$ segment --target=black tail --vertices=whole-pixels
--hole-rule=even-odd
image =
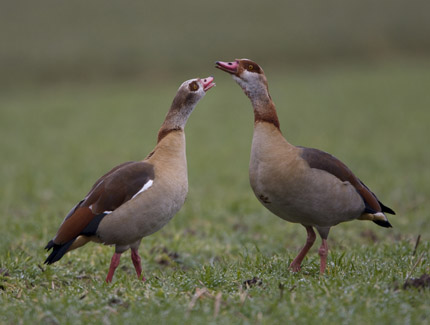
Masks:
[[[54,249],[44,262],[46,264],[51,264],[61,259],[62,258],[79,235],[90,236],[95,235],[99,225],[104,216],[109,213],[102,213],[95,216],[81,232],[78,236],[67,242],[63,244],[55,244],[52,239],[45,247],[48,251],[52,248]]]
[[[392,226],[389,222],[388,220],[372,220],[373,222],[382,227],[391,228]],[[395,212],[391,209],[382,204],[380,201],[378,201],[381,207],[382,212],[386,212],[391,214],[395,214]],[[378,212],[371,208],[366,204],[364,213],[374,214]]]
[[[382,212],[385,212],[393,215],[397,214],[392,209],[384,205],[368,187],[361,181],[359,182],[368,190],[372,193],[372,194],[377,200],[381,208]],[[381,226],[386,227],[392,227],[390,223],[388,221],[386,222],[382,221],[382,222],[373,221],[376,223]],[[366,210],[368,210],[364,212],[371,213],[375,213],[378,212],[374,210],[369,207],[365,201],[366,206]]]
[[[53,248],[53,250],[49,256],[47,258],[44,263],[47,264],[51,264],[61,259],[75,240],[75,238],[64,244],[59,245],[54,243],[52,239],[46,246],[45,249],[49,250],[48,251],[52,248]]]
[[[395,215],[395,212],[390,208],[386,206],[378,200],[379,205],[380,204],[382,212],[387,213],[394,215]],[[372,221],[375,223],[380,226],[388,228],[390,228],[393,226],[388,222],[390,221],[375,220],[377,221]]]
[[[393,226],[389,223],[388,219],[387,221],[379,220],[373,220],[373,222],[382,227],[390,228]]]
[[[378,200],[379,203],[381,207],[383,213],[384,212],[388,213],[394,215],[395,215],[395,213],[392,209],[388,207],[383,204]]]

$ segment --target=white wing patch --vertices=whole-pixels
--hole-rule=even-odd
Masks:
[[[139,194],[145,191],[151,187],[153,183],[153,180],[149,180],[148,182],[144,184],[144,186],[130,199],[132,199],[138,195]]]
[[[108,214],[112,213],[112,211],[107,211],[107,210],[101,213]],[[93,209],[93,205],[90,205],[89,208],[91,211],[92,212],[94,213]]]

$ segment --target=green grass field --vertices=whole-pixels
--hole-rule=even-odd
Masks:
[[[92,244],[66,255],[62,260],[51,266],[42,265],[47,253],[42,248],[55,233],[65,214],[83,196],[98,177],[115,165],[125,161],[143,159],[155,145],[156,135],[180,82],[196,76],[188,75],[163,82],[126,82],[87,84],[61,84],[49,87],[16,88],[0,94],[0,206],[1,223],[0,250],[0,323],[5,324],[119,324],[124,323],[189,324],[428,324],[430,320],[430,289],[401,288],[406,279],[430,273],[430,151],[428,146],[430,113],[430,63],[426,61],[393,61],[386,64],[327,66],[312,70],[293,69],[281,71],[266,69],[272,96],[277,106],[283,133],[291,143],[326,150],[344,161],[398,215],[389,217],[394,229],[381,228],[370,222],[344,223],[332,229],[329,239],[328,271],[323,277],[319,276],[318,242],[306,258],[301,272],[294,274],[286,269],[305,241],[306,233],[302,226],[284,222],[264,209],[254,197],[248,183],[248,168],[253,119],[250,103],[230,77],[208,66],[201,77],[214,74],[217,84],[199,104],[189,121],[186,130],[190,191],[184,207],[166,227],[142,241],[141,252],[146,283],[137,281],[128,252],[124,254],[112,284],[104,284],[113,248]],[[422,238],[414,255],[417,235]]]

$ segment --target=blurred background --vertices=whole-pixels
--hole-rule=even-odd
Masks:
[[[284,0],[266,1],[202,1],[110,0],[75,1],[42,0],[38,1],[26,0],[5,1],[0,0],[0,84],[3,88],[28,83],[46,84],[67,81],[129,80],[133,79],[164,80],[179,74],[192,76],[211,73],[213,61],[245,57],[264,63],[264,67],[297,67],[307,68],[317,65],[335,64],[356,61],[372,62],[390,60],[394,58],[427,59],[430,53],[430,2],[425,0],[335,0],[321,1],[317,0],[295,1]]]
[[[97,178],[114,166],[125,161],[143,159],[154,147],[158,130],[180,83],[190,78],[214,75],[217,86],[208,93],[192,115],[186,129],[190,190],[187,204],[165,230],[180,233],[186,228],[204,228],[216,237],[231,233],[222,240],[236,240],[238,231],[247,227],[249,236],[260,233],[270,253],[276,245],[284,245],[286,236],[294,237],[299,226],[285,223],[270,215],[255,199],[249,185],[247,170],[252,133],[253,117],[249,101],[228,75],[214,68],[214,61],[246,57],[254,60],[264,68],[280,119],[282,132],[291,143],[326,150],[341,159],[389,206],[400,215],[389,219],[394,226],[393,232],[386,232],[368,223],[351,223],[334,229],[332,233],[350,231],[351,236],[338,236],[356,243],[361,229],[376,233],[361,239],[391,236],[396,240],[406,234],[412,238],[430,228],[430,152],[428,148],[430,111],[430,0],[372,0],[236,1],[74,0],[0,0],[0,194],[0,216],[6,223],[0,241],[0,253],[19,247],[33,247],[36,261],[44,258],[43,246],[52,237],[65,214],[88,190]],[[299,239],[291,242],[299,247],[303,242]]]

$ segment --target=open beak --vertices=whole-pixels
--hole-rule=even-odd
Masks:
[[[215,86],[214,79],[211,75],[210,77],[204,78],[206,79],[201,79],[201,80],[203,84],[203,88],[206,93],[210,88],[211,88]]]
[[[217,61],[215,67],[223,71],[227,72],[231,74],[237,74],[239,65],[238,60],[234,60],[236,61],[229,62]]]

